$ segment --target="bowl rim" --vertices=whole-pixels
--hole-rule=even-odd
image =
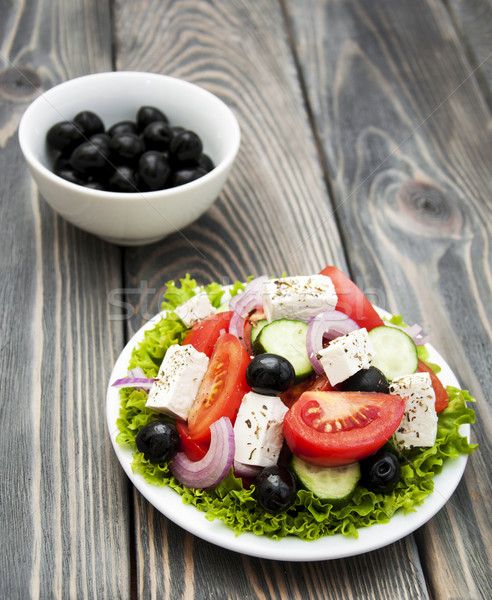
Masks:
[[[231,166],[239,150],[241,139],[241,133],[238,121],[233,111],[221,98],[201,86],[184,79],[158,73],[139,71],[109,71],[84,75],[64,81],[42,92],[36,99],[31,102],[21,117],[18,128],[18,138],[20,147],[26,161],[31,167],[53,183],[59,185],[66,190],[86,194],[90,198],[104,198],[110,200],[146,201],[147,200],[164,199],[181,195],[219,176]],[[82,82],[87,79],[120,78],[128,76],[145,79],[149,77],[168,80],[178,85],[196,89],[201,93],[208,96],[230,116],[234,131],[233,143],[219,163],[210,171],[198,179],[176,187],[152,191],[118,192],[88,188],[68,181],[56,175],[48,168],[44,166],[32,150],[27,140],[26,127],[31,115],[43,99],[61,88],[69,86],[75,82]]]

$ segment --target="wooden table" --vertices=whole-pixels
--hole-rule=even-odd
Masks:
[[[490,390],[492,386],[492,200],[492,5],[490,0],[388,0],[369,2],[358,0],[136,0],[34,1],[26,3],[2,2],[0,96],[1,325],[0,484],[0,599],[48,598],[276,598],[477,600],[491,597],[491,552]],[[155,510],[130,484],[114,456],[105,424],[105,391],[113,364],[129,336],[159,308],[165,282],[189,273],[201,282],[241,280],[251,274],[311,273],[333,263],[348,272],[376,304],[423,325],[464,386],[478,399],[472,437],[481,447],[469,460],[463,480],[446,506],[419,531],[388,547],[349,559],[309,563],[263,561],[218,548],[185,532]],[[110,70],[156,71],[194,82],[218,95],[236,112],[242,131],[242,146],[231,177],[216,204],[193,225],[149,247],[115,247],[79,230],[58,217],[39,196],[20,153],[16,132],[22,112],[39,93],[70,77]]]

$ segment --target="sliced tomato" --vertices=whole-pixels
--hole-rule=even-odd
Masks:
[[[247,351],[238,339],[233,334],[223,333],[219,338],[217,342],[188,418],[188,425],[190,437],[197,441],[210,441],[210,425],[223,416],[227,417],[234,423],[243,397],[250,389],[246,382],[246,369],[251,359]]]
[[[209,449],[209,445],[204,442],[199,442],[192,439],[189,433],[188,424],[177,420],[176,425],[181,440],[180,447],[180,451],[185,453],[190,460],[195,461],[201,460],[207,453]]]
[[[418,364],[417,371],[422,372],[426,372],[430,374],[432,385],[435,393],[436,399],[435,406],[437,414],[449,405],[449,397],[447,391],[435,372],[423,361],[419,359]]]
[[[215,314],[202,320],[192,327],[183,340],[182,345],[191,344],[197,350],[204,353],[210,358],[216,343],[222,331],[228,331],[230,322],[232,315],[232,311],[226,311]]]
[[[258,321],[266,318],[263,310],[255,309],[245,320],[243,336],[244,344],[249,353],[252,354],[251,333],[253,328],[257,326]]]
[[[294,385],[285,392],[281,393],[279,396],[285,405],[290,408],[305,391],[329,391],[333,389],[326,375],[324,373],[318,376],[314,375],[299,383]]]
[[[344,313],[356,322],[362,328],[366,328],[368,332],[375,327],[384,325],[383,321],[362,291],[351,279],[340,270],[333,266],[327,266],[322,270],[320,274],[330,277],[335,287],[338,298],[336,310]]]
[[[284,417],[284,435],[287,443],[294,454],[306,462],[319,466],[335,466],[352,463],[372,454],[384,445],[398,428],[404,413],[405,399],[395,395],[367,392],[308,391],[304,393]]]

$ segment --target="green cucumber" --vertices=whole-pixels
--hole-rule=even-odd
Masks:
[[[270,353],[279,355],[287,359],[292,365],[294,369],[296,377],[296,383],[305,379],[313,372],[313,368],[308,356],[306,346],[306,342],[308,327],[307,323],[301,321],[285,319],[279,319],[264,326],[259,333],[253,345],[253,351],[255,355],[266,353]]]
[[[358,462],[336,467],[321,467],[312,465],[305,462],[296,456],[293,456],[291,463],[291,469],[295,474],[301,486],[310,491],[319,498],[334,503],[341,503],[349,499],[353,494],[360,479],[361,474],[360,467]]]
[[[369,337],[373,345],[375,352],[370,364],[379,369],[390,381],[399,376],[415,373],[418,367],[418,357],[417,348],[412,338],[400,329],[389,326],[379,326],[369,331]]]
[[[216,313],[220,313],[224,312],[229,311],[229,303],[227,300],[220,305],[216,311]]]
[[[268,322],[266,319],[262,319],[257,322],[255,326],[252,327],[251,332],[251,344],[253,345],[260,332],[264,326],[268,324]]]

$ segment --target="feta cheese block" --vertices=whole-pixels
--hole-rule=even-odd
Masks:
[[[286,277],[267,281],[264,285],[263,294],[263,308],[268,322],[284,318],[295,320],[308,321],[314,316],[322,311],[335,309],[338,299],[333,282],[329,277],[322,275],[314,275],[312,276]]]
[[[205,293],[201,293],[196,295],[175,309],[174,311],[183,322],[185,326],[190,328],[198,322],[216,313],[216,310],[211,303],[207,294]]]
[[[209,359],[205,354],[198,351],[190,345],[171,345],[166,353],[157,376],[149,392],[146,407],[182,420],[187,419],[202,380],[208,367]]]
[[[283,442],[283,419],[288,410],[278,396],[266,396],[253,392],[249,392],[243,397],[234,426],[235,444],[235,460],[241,463],[263,467],[275,465],[277,463]]]
[[[430,375],[426,373],[415,373],[395,378],[390,384],[390,393],[407,398],[405,410],[401,423],[395,433],[395,439],[399,448],[430,447],[434,445],[436,439],[438,418],[435,408],[435,396]]]
[[[326,374],[331,385],[334,386],[350,377],[362,369],[367,369],[374,354],[374,349],[371,341],[365,328],[361,328],[339,337],[331,341],[328,346],[322,349],[318,354],[318,358]]]

